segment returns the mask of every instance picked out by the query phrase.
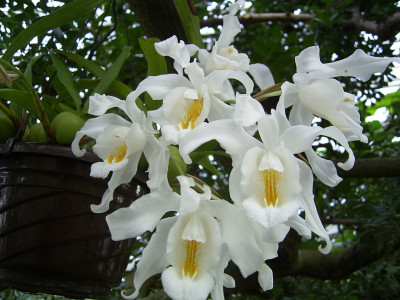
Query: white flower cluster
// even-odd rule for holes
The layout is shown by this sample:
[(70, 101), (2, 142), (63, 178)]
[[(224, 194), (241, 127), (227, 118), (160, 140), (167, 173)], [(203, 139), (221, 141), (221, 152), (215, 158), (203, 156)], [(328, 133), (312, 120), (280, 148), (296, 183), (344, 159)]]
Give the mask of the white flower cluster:
[[(266, 115), (259, 101), (251, 97), (255, 83), (262, 90), (275, 85), (273, 77), (267, 66), (260, 64), (250, 65), (248, 55), (239, 52), (230, 44), (241, 29), (236, 14), (243, 1), (230, 6), (229, 14), (225, 15), (221, 35), (210, 52), (177, 40), (175, 36), (154, 45), (158, 53), (172, 58), (177, 73), (147, 77), (124, 101), (110, 96), (96, 94), (90, 98), (89, 113), (98, 116), (89, 120), (77, 134), (72, 146), (74, 153), (79, 156), (85, 152), (79, 148), (79, 142), (84, 135), (97, 140), (93, 150), (103, 161), (92, 165), (91, 176), (104, 178), (113, 173), (100, 205), (91, 206), (94, 212), (107, 212), (115, 188), (121, 184), (130, 182), (136, 173), (140, 157), (144, 154), (149, 165), (149, 179), (147, 183), (150, 193), (139, 198), (129, 208), (121, 208), (106, 217), (114, 241), (137, 237), (147, 231), (155, 231), (143, 252), (134, 277), (135, 293), (123, 296), (132, 299), (137, 297), (141, 286), (152, 275), (160, 273), (164, 290), (173, 299), (206, 299), (211, 292), (212, 299), (224, 299), (223, 287), (235, 287), (234, 279), (223, 272), (230, 260), (236, 264), (245, 278), (256, 271), (263, 291), (273, 287), (273, 273), (264, 262), (277, 256), (278, 243), (284, 239), (290, 228), (310, 239), (312, 231), (325, 240), (326, 245), (318, 250), (327, 254), (333, 245), (319, 218), (313, 198), (313, 172), (325, 185), (334, 186), (341, 182), (333, 162), (322, 158), (312, 150), (312, 145), (319, 136), (331, 137), (348, 152), (348, 160), (338, 166), (348, 171), (354, 165), (354, 155), (347, 142), (358, 140), (367, 142), (360, 125), (360, 117), (352, 95), (344, 91), (341, 83), (334, 77), (353, 76), (366, 81), (374, 72), (382, 72), (395, 58), (380, 58), (370, 57), (360, 50), (344, 60), (325, 64), (320, 62), (318, 46), (307, 48), (296, 57), (297, 72), (293, 77), (293, 83), (285, 82), (281, 88), (281, 95), (276, 109)], [(170, 152), (168, 146), (175, 145), (186, 163), (191, 164), (190, 153), (203, 144), (215, 139), (232, 159), (233, 168), (229, 177), (229, 190), (232, 203), (217, 197), (209, 187), (186, 175), (179, 176), (179, 193), (170, 187), (167, 177)], [(137, 107), (136, 100), (145, 91), (155, 100), (162, 100), (161, 107), (146, 114)], [(315, 116), (325, 119), (333, 125), (323, 128), (311, 124)], [(131, 121), (106, 111), (114, 106), (124, 111)], [(243, 94), (235, 92), (231, 79), (242, 86)], [(299, 210), (305, 211), (305, 219), (300, 217)], [(163, 217), (168, 212), (173, 212), (171, 217)]]

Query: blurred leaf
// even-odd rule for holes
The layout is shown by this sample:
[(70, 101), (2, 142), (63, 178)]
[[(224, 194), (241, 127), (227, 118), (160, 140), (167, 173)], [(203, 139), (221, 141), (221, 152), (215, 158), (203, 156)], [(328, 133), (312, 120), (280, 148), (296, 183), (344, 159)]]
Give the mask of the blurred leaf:
[[(140, 37), (139, 42), (140, 47), (144, 54), (147, 62), (147, 76), (155, 76), (167, 73), (167, 65), (164, 57), (158, 54), (154, 47), (154, 43), (161, 41), (157, 38), (149, 38), (145, 39)], [(162, 101), (157, 100), (153, 100), (147, 92), (144, 95), (146, 107), (149, 110), (153, 110), (158, 109), (162, 105)]]
[(191, 6), (193, 1), (181, 0), (174, 0), (174, 3), (177, 10), (183, 26), (185, 31), (185, 33), (189, 43), (197, 45), (199, 47), (204, 47), (202, 37), (200, 33), (200, 28), (199, 19), (195, 14), (195, 8)]
[(56, 51), (58, 54), (64, 56), (75, 63), (80, 67), (85, 69), (91, 73), (95, 76), (100, 78), (104, 76), (106, 72), (103, 68), (93, 61), (86, 59), (83, 57), (75, 53), (64, 51)]
[(195, 162), (201, 165), (207, 170), (213, 174), (218, 176), (220, 175), (219, 172), (214, 165), (213, 165), (208, 156), (205, 156)]
[[(114, 95), (119, 98), (124, 99), (127, 97), (130, 92), (132, 92), (132, 89), (123, 83), (115, 80), (111, 84), (107, 89), (105, 92), (108, 94)], [(99, 84), (100, 80), (101, 79), (79, 79), (76, 84), (76, 88), (79, 90), (90, 89), (94, 89)]]
[(8, 47), (3, 57), (4, 60), (10, 60), (15, 52), (23, 47), (28, 43), (35, 37), (57, 27), (59, 27), (72, 21), (77, 19), (88, 12), (92, 11), (95, 7), (101, 4), (105, 0), (76, 0), (67, 4), (66, 4), (52, 13), (40, 19), (25, 29), (16, 36)]
[(24, 74), (29, 81), (31, 84), (32, 82), (32, 68), (35, 63), (42, 57), (43, 57), (44, 54), (40, 54), (33, 57), (32, 58), (29, 62), (24, 73)]
[(157, 38), (141, 38), (140, 37), (139, 42), (140, 47), (144, 54), (148, 65), (147, 74), (147, 76), (154, 76), (164, 74), (168, 73), (167, 72), (167, 65), (164, 57), (158, 54), (156, 50), (155, 51), (154, 43), (161, 41)]
[(117, 77), (127, 58), (129, 57), (131, 48), (129, 47), (123, 47), (122, 51), (116, 60), (113, 64), (106, 72), (101, 79), (99, 83), (94, 90), (93, 93), (94, 94), (96, 93), (103, 94)]
[(32, 97), (33, 96), (26, 92), (14, 89), (0, 89), (0, 98), (2, 98), (10, 101), (19, 105), (25, 109), (37, 118), (39, 117), (38, 114), (37, 109), (32, 98)]
[(58, 56), (52, 53), (50, 53), (51, 58), (54, 66), (57, 72), (57, 75), (60, 81), (66, 89), (73, 100), (76, 110), (76, 111), (80, 111), (81, 109), (81, 98), (75, 86), (74, 81), (74, 80), (71, 73), (68, 69), (67, 67)]

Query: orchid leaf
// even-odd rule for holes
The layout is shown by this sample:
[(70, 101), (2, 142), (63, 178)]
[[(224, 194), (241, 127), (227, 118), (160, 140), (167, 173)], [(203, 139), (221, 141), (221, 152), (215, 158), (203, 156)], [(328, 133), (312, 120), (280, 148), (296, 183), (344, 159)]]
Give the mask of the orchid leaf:
[(30, 113), (37, 118), (39, 117), (36, 106), (35, 107), (34, 102), (32, 98), (32, 95), (24, 91), (19, 90), (15, 89), (11, 89), (5, 88), (7, 89), (0, 89), (0, 98), (5, 99), (12, 102), (17, 104), (22, 107)]
[(57, 72), (57, 75), (60, 81), (64, 86), (73, 100), (75, 107), (77, 111), (80, 111), (81, 99), (77, 90), (74, 83), (74, 80), (70, 72), (67, 67), (58, 56), (52, 53), (50, 55), (54, 66)]
[(10, 60), (14, 53), (25, 46), (27, 44), (35, 37), (45, 33), (50, 30), (66, 24), (80, 17), (93, 10), (97, 6), (101, 4), (105, 0), (75, 0), (75, 1), (68, 3), (56, 10), (52, 13), (40, 19), (25, 29), (17, 35), (8, 47), (3, 57), (4, 60)]
[(199, 160), (195, 162), (201, 165), (207, 170), (213, 174), (218, 176), (220, 175), (219, 172), (214, 165), (213, 165), (208, 156), (204, 156), (206, 157), (203, 157)]
[(145, 39), (140, 37), (139, 42), (140, 47), (144, 54), (148, 65), (148, 69), (147, 74), (149, 76), (154, 76), (164, 74), (168, 73), (167, 72), (167, 65), (164, 57), (158, 54), (156, 50), (155, 51), (154, 43), (159, 42), (161, 41), (157, 38), (149, 38)]
[(44, 54), (40, 54), (33, 57), (32, 58), (28, 64), (24, 73), (24, 74), (29, 81), (31, 84), (32, 82), (32, 68), (35, 63), (42, 57), (43, 57)]
[[(167, 65), (164, 57), (158, 54), (154, 47), (154, 43), (161, 41), (157, 38), (149, 38), (145, 39), (141, 38), (139, 40), (139, 44), (143, 53), (144, 53), (147, 63), (148, 67), (147, 74), (149, 76), (155, 76), (167, 73)], [(145, 102), (147, 110), (153, 110), (157, 109), (162, 105), (162, 101), (158, 100), (153, 100), (148, 93), (145, 93)]]
[[(65, 51), (57, 51), (58, 54), (64, 56), (69, 60), (75, 63), (78, 67), (83, 68), (88, 71), (93, 75), (97, 77), (101, 78), (105, 76), (106, 72), (103, 68), (94, 62), (90, 60), (86, 59), (78, 54)], [(129, 86), (117, 80), (114, 80), (107, 89), (106, 92), (114, 95), (124, 100), (132, 90)], [(80, 79), (76, 84), (77, 90), (90, 89), (95, 89), (99, 83), (101, 79)]]
[[(121, 99), (125, 99), (130, 92), (132, 92), (132, 89), (128, 86), (121, 82), (115, 80), (115, 81), (111, 83), (111, 84), (106, 91), (107, 94), (115, 95), (117, 97)], [(97, 86), (100, 81), (100, 79), (79, 79), (76, 84), (76, 88), (79, 90), (89, 89), (93, 89)]]
[(69, 60), (73, 62), (78, 66), (85, 69), (95, 76), (98, 77), (102, 78), (105, 74), (106, 72), (103, 68), (93, 61), (87, 59), (75, 53), (64, 51), (57, 51), (57, 54), (61, 55), (65, 57)]
[(99, 83), (96, 87), (93, 92), (93, 94), (96, 93), (102, 94), (107, 91), (107, 90), (112, 83), (116, 79), (122, 68), (126, 60), (130, 55), (130, 53), (131, 47), (123, 47), (122, 51), (116, 60), (110, 68), (109, 68), (101, 79)]
[(204, 44), (202, 40), (202, 37), (200, 33), (200, 25), (195, 8), (191, 5), (191, 1), (183, 0), (174, 0), (174, 3), (180, 18), (185, 31), (186, 36), (188, 40), (188, 42), (196, 45), (201, 48), (204, 48)]

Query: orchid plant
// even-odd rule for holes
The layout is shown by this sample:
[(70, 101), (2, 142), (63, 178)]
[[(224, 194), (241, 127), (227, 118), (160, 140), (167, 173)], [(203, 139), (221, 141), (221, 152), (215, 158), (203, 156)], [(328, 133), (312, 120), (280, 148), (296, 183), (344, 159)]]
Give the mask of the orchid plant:
[[(108, 215), (106, 219), (113, 239), (120, 240), (138, 237), (147, 231), (154, 232), (137, 265), (133, 281), (134, 293), (122, 292), (125, 299), (135, 299), (144, 281), (159, 272), (165, 292), (173, 299), (206, 299), (211, 293), (212, 299), (224, 299), (223, 289), (234, 287), (234, 279), (224, 271), (230, 261), (237, 265), (244, 278), (258, 271), (258, 281), (264, 291), (273, 288), (273, 274), (266, 261), (277, 256), (278, 245), (292, 228), (307, 239), (313, 233), (325, 240), (318, 250), (328, 254), (332, 248), (332, 242), (318, 215), (313, 194), (314, 175), (327, 185), (333, 187), (341, 181), (333, 162), (320, 157), (312, 148), (313, 143), (324, 136), (334, 140), (348, 153), (348, 159), (337, 166), (345, 170), (353, 168), (355, 159), (349, 141), (368, 142), (363, 134), (354, 95), (345, 92), (337, 76), (351, 76), (366, 81), (374, 72), (382, 72), (391, 62), (400, 62), (398, 58), (372, 57), (359, 50), (348, 58), (330, 63), (320, 62), (318, 45), (305, 49), (296, 58), (297, 73), (293, 75), (293, 81), (276, 84), (268, 67), (261, 64), (251, 64), (246, 54), (238, 52), (231, 43), (240, 30), (237, 14), (245, 2), (239, 1), (230, 6), (229, 12), (224, 18), (220, 37), (210, 51), (177, 40), (175, 36), (154, 45), (159, 55), (173, 58), (176, 73), (146, 77), (124, 101), (111, 96), (96, 94), (89, 99), (89, 113), (95, 115), (77, 133), (71, 147), (75, 155), (80, 156), (86, 152), (78, 144), (83, 137), (88, 136), (96, 141), (93, 151), (103, 160), (92, 165), (91, 176), (105, 178), (112, 173), (107, 189), (100, 204), (91, 207), (94, 213), (106, 212), (116, 187), (131, 181), (137, 171), (139, 161), (143, 153), (148, 165), (148, 185), (150, 192), (138, 199), (129, 207), (120, 209)], [(200, 179), (184, 172), (181, 159), (187, 164), (193, 163), (191, 154), (199, 147), (214, 139), (231, 159), (233, 167), (229, 177), (229, 199), (223, 199), (218, 192)], [(156, 110), (142, 105), (139, 96), (146, 92), (153, 100), (162, 100), (161, 105)], [(280, 94), (277, 108), (266, 114), (260, 102)], [(314, 117), (326, 119), (332, 125), (324, 128), (313, 124)], [(127, 117), (108, 112), (110, 108), (119, 108)], [(179, 176), (174, 180), (168, 180), (168, 174), (173, 169)], [(172, 154), (171, 149), (179, 149), (180, 157)], [(263, 92), (254, 95), (255, 85)], [(305, 218), (301, 217), (300, 212), (305, 212)]]

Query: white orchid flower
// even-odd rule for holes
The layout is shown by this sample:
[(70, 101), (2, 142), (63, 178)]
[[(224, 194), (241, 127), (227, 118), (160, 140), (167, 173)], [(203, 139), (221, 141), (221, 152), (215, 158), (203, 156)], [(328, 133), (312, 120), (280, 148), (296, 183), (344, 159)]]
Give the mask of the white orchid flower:
[[(301, 125), (289, 127), (287, 120), (277, 113), (276, 115), (268, 115), (261, 117), (258, 121), (258, 129), (262, 142), (247, 134), (243, 127), (237, 125), (234, 120), (223, 120), (212, 122), (187, 134), (181, 141), (180, 150), (181, 155), (189, 164), (190, 160), (188, 154), (202, 144), (215, 138), (220, 144), (232, 157), (233, 167), (229, 181), (230, 194), (233, 201), (244, 209), (249, 217), (268, 231), (278, 230), (283, 232), (288, 230), (288, 226), (292, 227), (302, 234), (309, 236), (309, 229), (324, 238), (327, 244), (325, 248), (320, 250), (324, 252), (329, 252), (331, 248), (331, 242), (318, 216), (313, 199), (312, 190), (313, 177), (310, 168), (304, 167), (304, 163), (293, 155), (310, 149), (313, 142), (318, 135), (322, 134), (327, 135), (331, 134), (328, 130), (317, 127), (312, 127)], [(304, 209), (306, 213), (305, 223), (300, 221), (297, 214), (299, 209)], [(355, 163), (352, 154), (346, 164)], [(265, 235), (272, 235), (270, 231)]]
[(344, 133), (348, 141), (359, 140), (363, 142), (368, 142), (367, 137), (362, 134), (362, 128), (358, 109), (355, 105), (355, 96), (345, 92), (340, 82), (333, 77), (348, 76), (356, 77), (364, 81), (368, 80), (372, 74), (384, 71), (391, 62), (400, 62), (399, 58), (381, 57), (373, 57), (368, 55), (359, 48), (350, 56), (342, 60), (335, 62), (323, 64), (320, 60), (318, 46), (313, 46), (302, 51), (296, 58), (297, 73), (293, 77), (294, 84), (286, 82), (282, 87), (282, 94), (279, 106), (281, 111), (289, 106), (293, 106), (289, 119), (294, 125), (301, 124), (310, 125), (314, 115), (326, 119), (339, 129)]
[[(163, 174), (167, 172), (168, 164), (169, 151), (167, 147), (161, 145), (154, 135), (155, 131), (151, 127), (151, 122), (145, 116), (143, 112), (138, 109), (135, 103), (128, 103), (114, 97), (101, 95), (96, 94), (89, 99), (89, 113), (99, 116), (95, 118), (89, 119), (81, 129), (77, 133), (71, 147), (73, 152), (77, 156), (82, 156), (87, 150), (79, 148), (79, 142), (84, 135), (89, 136), (97, 141), (92, 150), (103, 160), (92, 165), (91, 170), (91, 176), (95, 177), (106, 178), (112, 171), (112, 176), (108, 183), (108, 188), (103, 195), (102, 200), (100, 204), (91, 206), (92, 212), (101, 213), (107, 211), (112, 200), (114, 191), (121, 184), (129, 183), (136, 174), (139, 160), (143, 152), (149, 162), (149, 176), (150, 180), (147, 183), (149, 187), (157, 186), (161, 182)], [(108, 109), (114, 107), (119, 107), (130, 117), (132, 121), (128, 121), (118, 115), (110, 113), (104, 114)]]
[(191, 56), (193, 56), (199, 48), (195, 45), (191, 44), (185, 44), (184, 41), (179, 41), (175, 35), (163, 41), (154, 44), (155, 49), (159, 54), (163, 56), (167, 56), (171, 57), (174, 61), (174, 67), (178, 74), (183, 75), (183, 69), (189, 65)]
[[(181, 187), (181, 196), (173, 192), (170, 188), (156, 189), (153, 196), (153, 191), (137, 200), (128, 208), (122, 208), (107, 216), (107, 220), (113, 239), (118, 240), (135, 237), (147, 230), (153, 230), (158, 223), (157, 230), (143, 252), (142, 258), (138, 264), (134, 280), (134, 284), (136, 289), (135, 293), (126, 298), (137, 298), (140, 287), (145, 280), (154, 274), (162, 272), (162, 283), (167, 294), (174, 299), (205, 299), (214, 287), (215, 283), (213, 274), (211, 270), (217, 266), (221, 252), (222, 240), (218, 222), (204, 207), (211, 196), (211, 192), (208, 188), (202, 195), (191, 189), (195, 184), (193, 179), (182, 176), (178, 176)], [(176, 209), (180, 215), (160, 221), (164, 213)]]
[(219, 70), (205, 76), (203, 71), (196, 62), (190, 64), (184, 69), (189, 78), (176, 74), (172, 74), (148, 77), (139, 84), (136, 90), (128, 96), (128, 101), (133, 102), (138, 96), (144, 92), (148, 92), (151, 97), (155, 100), (163, 100), (162, 106), (157, 110), (148, 112), (149, 117), (155, 122), (161, 125), (161, 131), (163, 135), (163, 139), (169, 144), (178, 144), (181, 137), (194, 128), (204, 123), (205, 119), (212, 120), (227, 117), (233, 114), (233, 108), (224, 102), (225, 98), (229, 98), (226, 92), (232, 90), (228, 79), (236, 79), (243, 83), (247, 93), (251, 93), (253, 86), (251, 79), (243, 72), (227, 70), (223, 71)]
[[(162, 273), (163, 288), (172, 299), (205, 299), (211, 291), (214, 299), (223, 299), (223, 287), (234, 287), (234, 279), (223, 272), (229, 260), (237, 264), (242, 274), (246, 277), (255, 272), (263, 269), (264, 260), (274, 257), (277, 248), (275, 244), (267, 250), (268, 243), (260, 247), (260, 234), (255, 231), (249, 219), (239, 207), (222, 200), (210, 200), (211, 192), (209, 188), (202, 187), (204, 193), (199, 193), (194, 190), (195, 183), (193, 179), (185, 176), (178, 176), (181, 189), (181, 195), (176, 194), (165, 184), (152, 190), (150, 194), (143, 196), (137, 200), (128, 208), (122, 208), (110, 214), (106, 218), (113, 240), (120, 240), (136, 237), (146, 231), (151, 231), (158, 227), (144, 251), (138, 264), (134, 279), (135, 293), (126, 297), (132, 299), (138, 296), (140, 287), (146, 279), (157, 273)], [(177, 216), (167, 218), (159, 221), (167, 211), (178, 211)], [(222, 255), (222, 246), (226, 249)]]
[(234, 38), (241, 30), (238, 18), (235, 16), (239, 9), (244, 9), (244, 1), (239, 1), (230, 5), (228, 14), (223, 17), (223, 25), (220, 36), (213, 47), (211, 53), (204, 49), (200, 49), (198, 53), (198, 57), (201, 65), (204, 66), (204, 71), (208, 74), (215, 70), (237, 70), (248, 71), (250, 60), (246, 54), (238, 52), (234, 46), (230, 45)]

